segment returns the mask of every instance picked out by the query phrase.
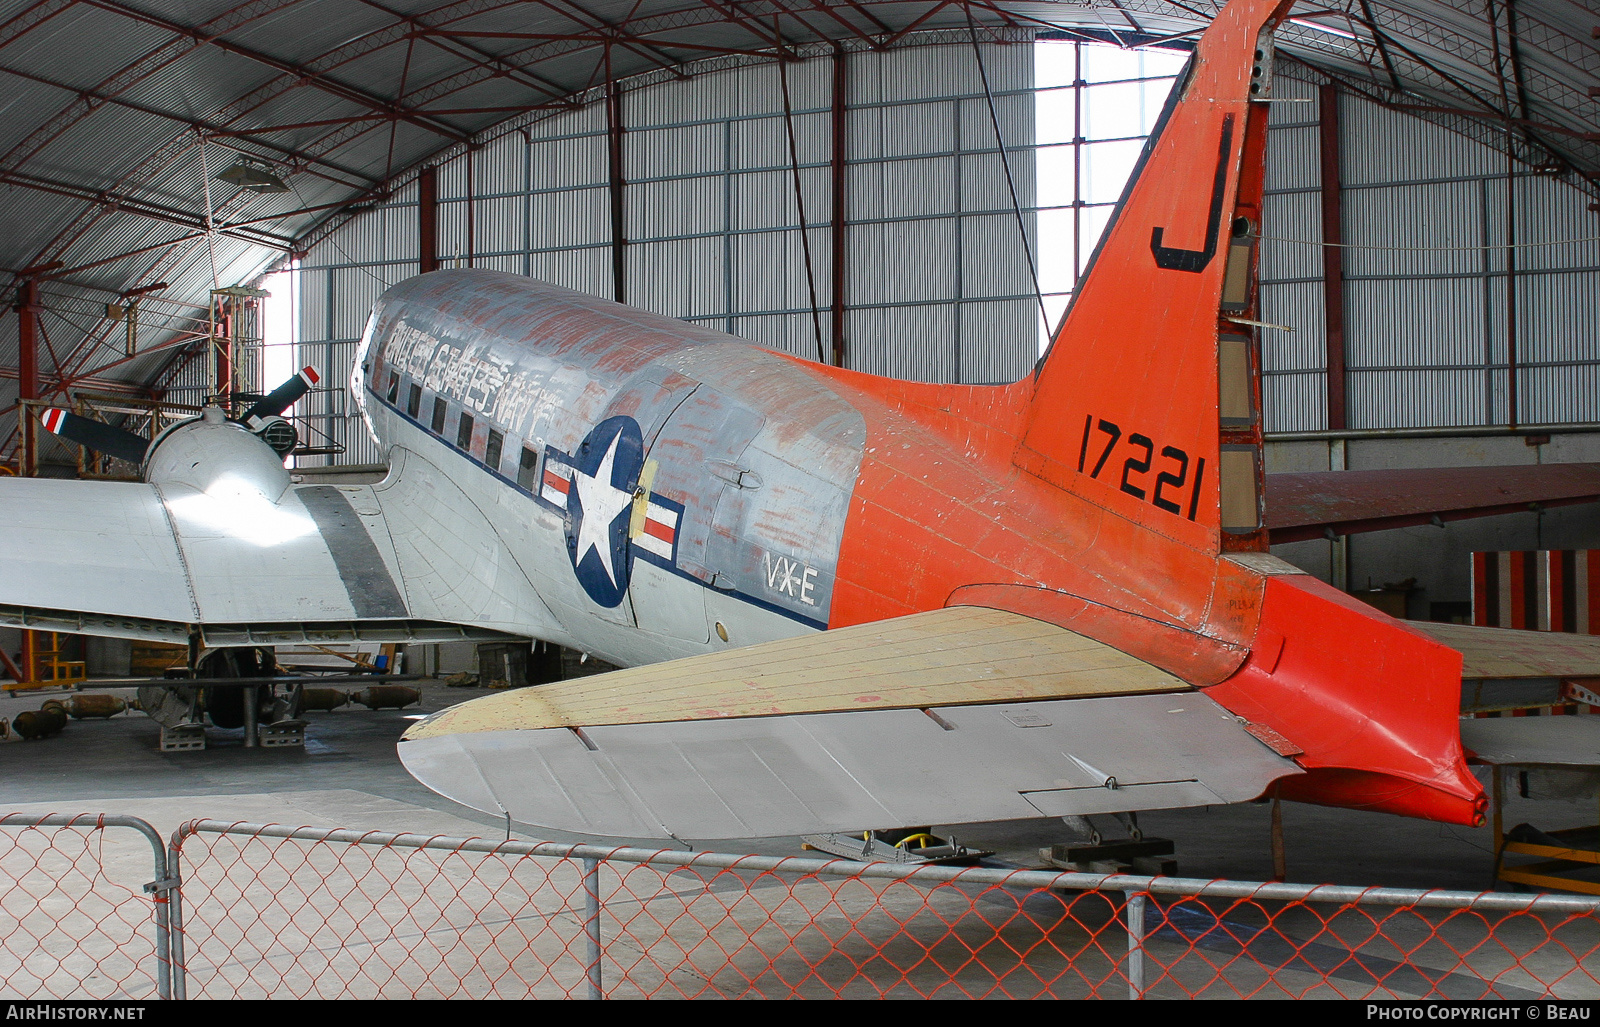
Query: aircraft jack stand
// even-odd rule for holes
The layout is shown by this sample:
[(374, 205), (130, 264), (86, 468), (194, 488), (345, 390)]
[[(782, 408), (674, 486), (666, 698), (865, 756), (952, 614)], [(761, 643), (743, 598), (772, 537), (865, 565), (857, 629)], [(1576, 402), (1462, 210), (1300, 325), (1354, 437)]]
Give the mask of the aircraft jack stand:
[(206, 749), (204, 725), (199, 723), (186, 723), (170, 727), (162, 726), (160, 737), (160, 751), (165, 752), (198, 751)]
[(905, 865), (956, 865), (971, 864), (992, 855), (994, 851), (974, 849), (958, 844), (954, 838), (941, 838), (932, 834), (926, 827), (891, 831), (875, 831), (858, 834), (837, 833), (802, 836), (802, 849), (826, 852), (853, 861), (891, 863)]
[(1063, 817), (1064, 821), (1088, 837), (1080, 841), (1056, 844), (1039, 850), (1040, 859), (1049, 866), (1073, 872), (1103, 874), (1132, 874), (1144, 876), (1176, 876), (1175, 843), (1169, 839), (1145, 837), (1139, 829), (1136, 814), (1114, 814), (1116, 818), (1128, 832), (1129, 837), (1122, 839), (1106, 839), (1087, 817)]
[(259, 729), (259, 746), (264, 747), (303, 747), (305, 730), (308, 722), (301, 720), (286, 720), (261, 725)]

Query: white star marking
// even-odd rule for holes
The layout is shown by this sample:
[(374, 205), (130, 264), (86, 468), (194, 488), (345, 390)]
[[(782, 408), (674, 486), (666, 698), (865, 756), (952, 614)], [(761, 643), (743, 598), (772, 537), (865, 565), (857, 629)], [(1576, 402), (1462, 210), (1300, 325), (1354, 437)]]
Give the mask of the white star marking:
[(581, 563), (591, 547), (597, 552), (613, 586), (617, 584), (617, 574), (612, 562), (610, 527), (620, 512), (629, 507), (634, 500), (631, 493), (615, 488), (612, 484), (613, 465), (620, 436), (619, 432), (613, 439), (595, 474), (591, 476), (575, 469), (573, 479), (577, 489), (583, 512), (578, 538), (576, 563)]

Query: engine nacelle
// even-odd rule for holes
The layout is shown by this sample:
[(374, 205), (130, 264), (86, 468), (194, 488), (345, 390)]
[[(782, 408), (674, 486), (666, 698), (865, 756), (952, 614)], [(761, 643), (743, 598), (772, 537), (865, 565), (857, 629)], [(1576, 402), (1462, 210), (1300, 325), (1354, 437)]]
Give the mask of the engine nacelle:
[(219, 407), (207, 406), (201, 416), (172, 425), (153, 442), (145, 462), (145, 480), (158, 485), (181, 484), (205, 493), (252, 491), (274, 504), (290, 486), (290, 475), (283, 465), (283, 456), (242, 424), (228, 421)]

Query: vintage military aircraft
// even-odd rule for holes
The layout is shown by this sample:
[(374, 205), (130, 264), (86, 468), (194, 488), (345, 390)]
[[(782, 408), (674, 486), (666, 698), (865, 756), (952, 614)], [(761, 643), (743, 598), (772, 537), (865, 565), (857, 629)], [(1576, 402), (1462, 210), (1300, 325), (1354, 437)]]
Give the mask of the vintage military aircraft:
[[(423, 719), (399, 743), (404, 765), (430, 788), (491, 814), (588, 835), (705, 839), (1144, 810), (1251, 800), (1265, 794), (1469, 824), (1482, 821), (1485, 795), (1465, 763), (1458, 717), (1463, 652), (1331, 588), (1266, 553), (1254, 277), (1275, 27), (1288, 3), (1233, 0), (1200, 40), (1049, 351), (1025, 380), (1002, 386), (919, 385), (815, 364), (681, 322), (516, 276), (474, 270), (436, 271), (391, 288), (372, 311), (350, 387), (391, 468), (376, 486), (296, 484), (262, 436), (280, 401), (233, 421), (214, 409), (139, 450), (144, 484), (0, 479), (0, 622), (54, 629), (183, 641), (210, 648), (331, 640), (541, 639), (593, 653), (629, 669), (475, 700)], [(92, 446), (115, 444), (61, 417), (51, 427)]]

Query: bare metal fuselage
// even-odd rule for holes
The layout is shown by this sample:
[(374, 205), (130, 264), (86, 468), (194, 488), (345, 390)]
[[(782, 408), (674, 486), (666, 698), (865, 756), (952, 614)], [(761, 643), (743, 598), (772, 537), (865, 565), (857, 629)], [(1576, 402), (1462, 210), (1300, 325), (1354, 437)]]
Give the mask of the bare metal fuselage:
[(351, 386), (388, 461), (424, 459), (445, 476), (494, 524), (546, 609), (529, 611), (528, 633), (632, 666), (827, 628), (842, 533), (866, 435), (860, 415), (790, 360), (693, 325), (621, 307), (541, 283), (488, 273), (448, 272), (410, 280), (386, 294), (373, 313)]

